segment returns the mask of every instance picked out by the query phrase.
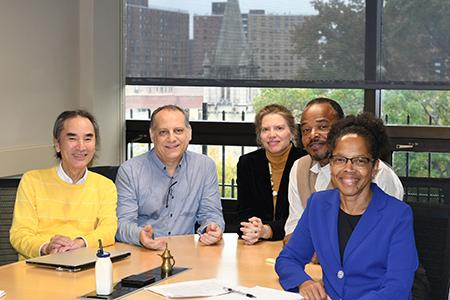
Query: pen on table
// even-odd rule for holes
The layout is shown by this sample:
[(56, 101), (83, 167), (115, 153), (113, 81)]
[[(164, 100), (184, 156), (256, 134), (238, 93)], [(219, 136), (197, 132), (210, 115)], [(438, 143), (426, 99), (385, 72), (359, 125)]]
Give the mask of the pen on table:
[(250, 298), (255, 298), (257, 297), (252, 294), (237, 290), (227, 287), (224, 287), (225, 290), (231, 293), (235, 293), (243, 295)]

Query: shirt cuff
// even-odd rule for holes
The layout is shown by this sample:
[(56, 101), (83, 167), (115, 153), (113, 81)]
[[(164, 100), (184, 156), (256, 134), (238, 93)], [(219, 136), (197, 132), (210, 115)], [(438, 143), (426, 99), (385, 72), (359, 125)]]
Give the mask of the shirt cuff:
[(85, 247), (89, 247), (88, 242), (85, 238), (81, 236), (77, 236), (77, 237), (74, 238), (77, 239), (82, 239), (84, 241), (85, 245)]
[(41, 251), (43, 247), (43, 246), (49, 242), (44, 242), (44, 243), (40, 245), (38, 255), (39, 256), (45, 255), (44, 254), (43, 255)]

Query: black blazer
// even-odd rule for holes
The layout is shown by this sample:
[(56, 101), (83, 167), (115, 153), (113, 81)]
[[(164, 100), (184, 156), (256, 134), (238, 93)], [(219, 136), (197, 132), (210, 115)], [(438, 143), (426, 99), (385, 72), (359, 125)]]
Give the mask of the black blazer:
[[(289, 176), (290, 171), (295, 160), (296, 160), (305, 154), (302, 150), (293, 146), (290, 151), (282, 176), (278, 193), (275, 214), (274, 216), (272, 191), (268, 163), (264, 149), (259, 149), (255, 151), (241, 156), (237, 165), (238, 207), (239, 222), (245, 221), (254, 216), (259, 217), (263, 223), (268, 225), (272, 228), (273, 235), (271, 240), (279, 240), (283, 239), (285, 235), (284, 226), (288, 216), (289, 212), (288, 192)], [(238, 226), (238, 234), (242, 235)]]

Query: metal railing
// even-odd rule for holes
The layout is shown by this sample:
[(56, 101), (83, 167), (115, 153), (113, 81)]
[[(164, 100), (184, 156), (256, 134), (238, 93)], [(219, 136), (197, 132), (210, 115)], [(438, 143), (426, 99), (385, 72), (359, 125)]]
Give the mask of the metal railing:
[[(227, 173), (227, 155), (229, 146), (239, 146), (240, 148), (232, 164), (237, 164), (237, 160), (239, 156), (245, 154), (245, 147), (256, 147), (253, 123), (248, 122), (244, 122), (248, 114), (244, 111), (238, 112), (228, 112), (224, 111), (218, 112), (221, 116), (221, 121), (208, 121), (208, 106), (204, 104), (200, 113), (201, 121), (191, 121), (194, 132), (192, 143), (201, 146), (200, 152), (207, 155), (210, 146), (216, 146), (220, 147), (221, 153), (220, 157), (216, 161), (219, 172), (219, 187), (222, 198), (228, 198), (235, 199), (237, 196), (236, 174)], [(391, 142), (393, 152), (400, 153), (405, 156), (404, 161), (401, 161), (401, 168), (397, 168), (401, 176), (408, 177), (414, 177), (418, 174), (411, 174), (411, 162), (416, 151), (425, 152), (427, 156), (427, 175), (421, 175), (430, 178), (432, 174), (432, 166), (433, 161), (432, 152), (427, 152), (425, 149), (435, 152), (443, 152), (449, 153), (446, 132), (442, 131), (444, 142), (441, 143), (439, 134), (430, 138), (431, 142), (427, 144), (425, 139), (416, 139), (414, 135), (430, 130), (426, 127), (419, 127), (415, 126), (413, 131), (408, 126), (396, 126), (388, 125), (388, 134), (392, 137)], [(148, 116), (148, 120), (142, 120), (138, 121), (130, 120), (127, 121), (127, 144), (128, 151), (127, 159), (134, 156), (134, 144), (138, 143), (146, 145), (142, 151), (147, 151), (150, 147), (148, 135), (148, 121), (151, 115), (151, 110), (144, 115)], [(416, 193), (420, 199), (422, 193), (424, 193), (430, 196), (430, 201), (435, 198), (431, 189), (429, 192), (419, 192)], [(413, 138), (405, 138), (398, 133), (406, 130)], [(227, 119), (232, 119), (236, 120), (237, 114), (241, 122), (228, 122)], [(410, 117), (407, 116), (406, 124), (410, 124)], [(386, 124), (388, 121), (388, 115), (385, 116)], [(130, 118), (134, 113), (130, 110)], [(405, 139), (412, 142), (404, 143)], [(252, 151), (257, 148), (253, 148), (246, 151)], [(391, 163), (393, 161), (388, 158), (387, 161)], [(297, 137), (298, 143), (301, 137)], [(430, 117), (429, 123), (433, 122)], [(236, 153), (236, 149), (232, 150)]]

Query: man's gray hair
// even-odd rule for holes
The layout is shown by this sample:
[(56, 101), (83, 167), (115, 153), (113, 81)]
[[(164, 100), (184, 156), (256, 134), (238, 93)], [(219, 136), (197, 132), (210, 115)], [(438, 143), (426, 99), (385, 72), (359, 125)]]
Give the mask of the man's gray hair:
[(189, 123), (189, 117), (187, 113), (181, 108), (179, 106), (170, 104), (171, 105), (168, 105), (162, 106), (158, 108), (152, 113), (150, 121), (150, 128), (154, 128), (154, 121), (157, 114), (161, 111), (165, 110), (178, 111), (182, 113), (184, 117), (185, 121), (185, 125), (187, 128), (191, 128), (190, 124)]

